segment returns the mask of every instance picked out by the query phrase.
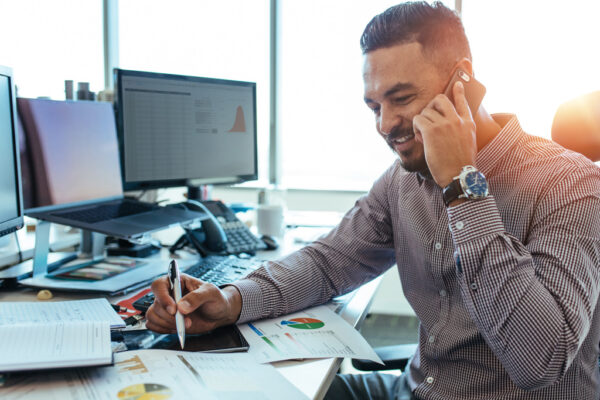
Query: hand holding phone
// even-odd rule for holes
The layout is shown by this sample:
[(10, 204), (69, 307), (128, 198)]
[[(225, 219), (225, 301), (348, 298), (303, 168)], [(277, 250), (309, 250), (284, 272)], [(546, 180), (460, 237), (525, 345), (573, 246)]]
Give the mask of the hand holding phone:
[[(433, 179), (440, 187), (444, 187), (451, 182), (454, 176), (458, 175), (462, 167), (466, 165), (474, 165), (477, 152), (476, 129), (473, 118), (478, 110), (485, 92), (485, 88), (463, 69), (457, 66), (450, 77), (443, 94), (436, 95), (421, 112), (413, 118), (413, 127), (415, 131), (417, 140), (423, 143), (426, 162)], [(460, 82), (462, 87), (455, 83)], [(454, 95), (459, 96), (456, 100)]]
[(477, 112), (484, 96), (486, 92), (486, 88), (472, 76), (458, 66), (453, 72), (447, 85), (444, 93), (454, 105), (455, 103), (453, 92), (454, 85), (457, 81), (461, 81), (465, 90), (465, 95), (471, 111), (471, 115), (474, 116)]

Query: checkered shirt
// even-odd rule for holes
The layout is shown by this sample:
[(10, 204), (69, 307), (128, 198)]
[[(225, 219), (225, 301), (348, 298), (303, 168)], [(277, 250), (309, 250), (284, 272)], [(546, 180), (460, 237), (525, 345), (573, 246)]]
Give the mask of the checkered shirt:
[(487, 178), (491, 195), (485, 199), (469, 201), (450, 208), (444, 207), (441, 189), (430, 179), (405, 171), (397, 161), (376, 181), (368, 194), (359, 199), (337, 227), (316, 242), (276, 262), (270, 262), (235, 285), (242, 294), (243, 303), (240, 322), (280, 315), (325, 302), (334, 296), (350, 291), (380, 275), (396, 263), (404, 293), (419, 319), (419, 347), (407, 370), (410, 384), (417, 398), (447, 400), (505, 399), (574, 400), (600, 399), (598, 362), (600, 331), (598, 300), (600, 287), (600, 170), (590, 161), (547, 140), (526, 134), (513, 115), (500, 114), (493, 117), (503, 128), (499, 134), (478, 153), (476, 163)]

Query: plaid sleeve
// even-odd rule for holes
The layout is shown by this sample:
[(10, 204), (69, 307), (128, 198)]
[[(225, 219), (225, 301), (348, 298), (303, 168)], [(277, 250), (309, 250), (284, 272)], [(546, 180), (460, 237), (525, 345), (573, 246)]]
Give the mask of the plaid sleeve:
[[(489, 346), (500, 360), (513, 381), (523, 388), (533, 389), (555, 383), (563, 377), (589, 331), (600, 287), (599, 267), (600, 263), (600, 175), (595, 167), (579, 169), (571, 168), (562, 172), (539, 202), (526, 243), (522, 243), (504, 230), (504, 224), (493, 197), (478, 201), (468, 201), (448, 209), (449, 225), (455, 245), (455, 257), (461, 293), (467, 309)], [(536, 343), (535, 349), (526, 344)]]
[(343, 218), (339, 225), (324, 237), (276, 262), (270, 262), (252, 273), (245, 279), (233, 284), (241, 293), (243, 303), (239, 322), (286, 314), (301, 309), (326, 302), (334, 296), (348, 292), (371, 280), (392, 266), (395, 262), (392, 233), (387, 195), (389, 182), (394, 171), (393, 166), (375, 182), (369, 193), (358, 200), (355, 205)]

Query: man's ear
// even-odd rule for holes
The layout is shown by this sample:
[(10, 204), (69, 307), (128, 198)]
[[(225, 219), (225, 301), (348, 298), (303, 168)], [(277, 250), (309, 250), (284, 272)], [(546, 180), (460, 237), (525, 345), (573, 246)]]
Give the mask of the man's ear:
[(469, 74), (469, 75), (474, 76), (473, 71), (472, 63), (470, 59), (469, 59), (465, 57), (461, 59), (456, 63), (455, 68), (460, 68)]

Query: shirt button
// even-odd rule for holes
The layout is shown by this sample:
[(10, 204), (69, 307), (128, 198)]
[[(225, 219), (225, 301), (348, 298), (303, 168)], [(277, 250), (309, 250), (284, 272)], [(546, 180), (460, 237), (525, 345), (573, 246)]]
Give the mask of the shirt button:
[(440, 250), (442, 247), (441, 243), (437, 242), (439, 243), (435, 243), (435, 246), (434, 246), (436, 250)]
[(442, 297), (444, 297), (448, 294), (447, 293), (446, 291), (442, 289), (442, 290), (439, 291), (439, 295)]
[(473, 290), (477, 290), (477, 287), (478, 289), (476, 282), (475, 284), (474, 282), (470, 284), (471, 289)]
[(428, 339), (429, 343), (434, 343), (435, 341), (435, 337), (434, 335), (430, 335)]
[(427, 376), (426, 381), (428, 384), (432, 384), (434, 382), (434, 378), (432, 377), (428, 377)]
[(460, 221), (455, 224), (456, 228), (460, 230), (461, 229), (463, 229), (464, 225), (465, 224), (461, 221)]

